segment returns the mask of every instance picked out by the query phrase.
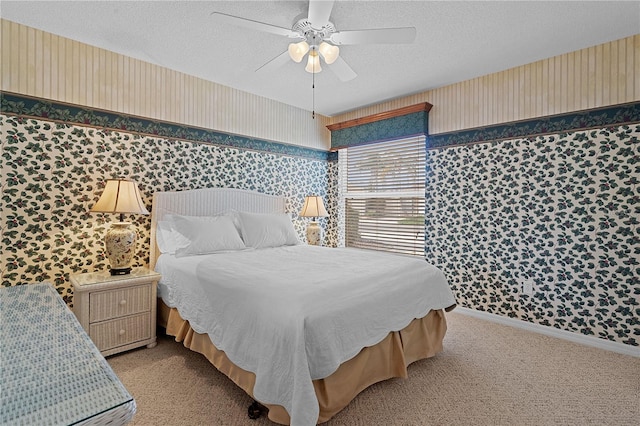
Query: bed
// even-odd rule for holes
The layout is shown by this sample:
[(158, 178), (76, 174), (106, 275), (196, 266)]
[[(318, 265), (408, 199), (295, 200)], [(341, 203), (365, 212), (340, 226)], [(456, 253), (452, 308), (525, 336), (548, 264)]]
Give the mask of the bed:
[(311, 425), (329, 420), (369, 385), (393, 377), (407, 377), (407, 366), (414, 361), (432, 356), (441, 351), (446, 327), (444, 312), (455, 307), (455, 299), (441, 271), (420, 259), (353, 249), (317, 247), (300, 243), (286, 210), (285, 198), (243, 190), (218, 188), (155, 193), (153, 198), (150, 266), (163, 275), (158, 285), (160, 324), (187, 347), (200, 353), (266, 409), (270, 420), (280, 424)]

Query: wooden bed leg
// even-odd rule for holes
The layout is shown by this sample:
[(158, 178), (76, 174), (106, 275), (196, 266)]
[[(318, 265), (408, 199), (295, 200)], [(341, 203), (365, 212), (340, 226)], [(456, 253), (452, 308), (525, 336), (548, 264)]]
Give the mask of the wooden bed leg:
[(267, 412), (267, 408), (258, 402), (254, 400), (252, 404), (248, 407), (248, 417), (253, 420), (257, 419)]

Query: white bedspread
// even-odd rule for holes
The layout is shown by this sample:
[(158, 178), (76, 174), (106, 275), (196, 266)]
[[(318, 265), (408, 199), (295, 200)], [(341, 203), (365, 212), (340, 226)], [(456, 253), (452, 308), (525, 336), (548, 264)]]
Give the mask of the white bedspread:
[(285, 247), (178, 258), (164, 253), (158, 260), (156, 270), (162, 274), (159, 290), (160, 295), (167, 306), (177, 308), (181, 316), (199, 333), (207, 333), (216, 347), (224, 352), (234, 364), (256, 375), (254, 397), (262, 403), (282, 405), (288, 410), (292, 425), (316, 425), (319, 409), (312, 380), (329, 376), (344, 362), (356, 355), (362, 348), (379, 343), (389, 332), (402, 329), (415, 318), (424, 317), (430, 310), (447, 308), (456, 302), (442, 271), (420, 259), (361, 250), (298, 245)]

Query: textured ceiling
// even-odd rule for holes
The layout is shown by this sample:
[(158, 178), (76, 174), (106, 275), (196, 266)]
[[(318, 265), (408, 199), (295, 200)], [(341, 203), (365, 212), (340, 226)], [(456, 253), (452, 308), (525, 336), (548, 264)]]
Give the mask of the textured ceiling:
[(225, 85), (329, 116), (399, 97), (428, 90), (640, 33), (640, 2), (582, 1), (523, 2), (519, 1), (450, 1), (335, 1), (330, 18), (338, 30), (348, 30), (413, 26), (417, 28), (416, 41), (409, 45), (344, 45), (339, 54), (359, 76), (350, 81), (342, 83), (326, 64), (315, 77), (315, 97), (312, 97), (312, 75), (304, 71), (305, 63), (289, 62), (273, 72), (255, 72), (264, 64), (286, 50), (290, 40), (285, 37), (224, 24), (215, 25), (210, 14), (215, 11), (289, 28), (301, 17), (307, 17), (307, 1), (48, 1), (42, 2), (1, 0), (0, 15), (6, 19)]

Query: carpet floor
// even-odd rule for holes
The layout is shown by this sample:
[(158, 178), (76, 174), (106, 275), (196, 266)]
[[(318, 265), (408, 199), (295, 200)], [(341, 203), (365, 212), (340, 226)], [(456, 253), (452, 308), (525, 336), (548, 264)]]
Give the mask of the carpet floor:
[[(329, 426), (382, 426), (452, 425), (640, 425), (640, 358), (618, 354), (463, 315), (454, 311), (447, 314), (448, 328), (443, 352), (432, 358), (416, 362), (409, 366), (409, 379), (390, 379), (367, 388), (347, 407), (324, 425)], [(150, 349), (142, 348), (106, 358), (138, 405), (132, 426), (171, 425), (252, 426), (275, 425), (265, 417), (251, 421), (247, 416), (247, 408), (253, 400), (210, 364), (202, 355), (192, 352), (168, 336), (159, 336), (157, 347)]]

